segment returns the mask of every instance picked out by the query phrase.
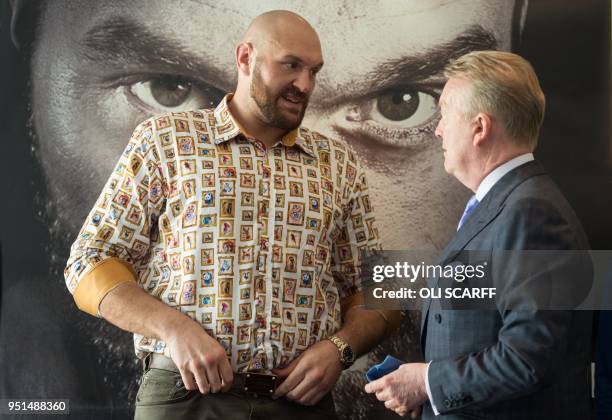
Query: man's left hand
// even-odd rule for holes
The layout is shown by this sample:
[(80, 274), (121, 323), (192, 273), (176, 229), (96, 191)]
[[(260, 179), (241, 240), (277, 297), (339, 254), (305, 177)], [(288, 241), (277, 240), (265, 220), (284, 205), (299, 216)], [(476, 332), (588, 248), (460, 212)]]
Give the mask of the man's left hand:
[(315, 344), (304, 352), (283, 369), (276, 369), (272, 372), (287, 379), (279, 386), (274, 394), (273, 398), (279, 398), (284, 396), (288, 399), (304, 405), (314, 405), (333, 388), (343, 369), (337, 347), (327, 339)]
[(418, 413), (420, 405), (428, 399), (425, 381), (425, 375), (428, 364), (422, 363), (407, 363), (402, 365), (395, 371), (386, 375), (379, 379), (365, 385), (365, 391), (368, 393), (375, 393), (378, 400), (383, 401), (386, 407), (401, 416), (404, 416), (410, 412), (413, 419)]

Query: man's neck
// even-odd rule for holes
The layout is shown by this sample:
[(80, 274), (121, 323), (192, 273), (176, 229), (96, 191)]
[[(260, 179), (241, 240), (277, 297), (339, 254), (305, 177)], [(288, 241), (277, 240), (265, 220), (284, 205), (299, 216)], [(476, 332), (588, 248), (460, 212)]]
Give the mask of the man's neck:
[(498, 154), (492, 155), (482, 162), (478, 172), (475, 176), (472, 183), (468, 187), (475, 193), (482, 182), (487, 176), (497, 168), (507, 162), (521, 155), (532, 152), (531, 150), (524, 148), (516, 148), (508, 151), (504, 151)]
[(256, 116), (248, 110), (247, 99), (237, 91), (228, 104), (228, 107), (234, 120), (238, 123), (244, 134), (246, 134), (259, 140), (269, 148), (280, 140), (287, 131), (276, 127), (272, 127), (264, 123)]

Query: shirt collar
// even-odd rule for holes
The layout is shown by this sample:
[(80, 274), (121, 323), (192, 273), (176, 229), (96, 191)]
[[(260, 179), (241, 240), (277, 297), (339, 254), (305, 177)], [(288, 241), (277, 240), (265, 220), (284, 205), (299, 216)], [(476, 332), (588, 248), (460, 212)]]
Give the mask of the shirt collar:
[[(233, 97), (233, 93), (228, 93), (217, 106), (214, 111), (215, 125), (213, 128), (214, 143), (219, 144), (229, 140), (241, 134), (247, 137), (249, 137), (245, 130), (241, 127), (231, 114), (228, 104)], [(301, 126), (285, 134), (280, 141), (285, 147), (292, 147), (296, 145), (300, 148), (307, 154), (313, 157), (316, 157), (310, 138), (305, 138), (301, 132)]]
[(532, 153), (525, 153), (527, 154), (520, 155), (504, 163), (496, 168), (485, 177), (478, 187), (475, 195), (477, 200), (481, 202), (485, 196), (502, 177), (517, 167), (535, 159)]

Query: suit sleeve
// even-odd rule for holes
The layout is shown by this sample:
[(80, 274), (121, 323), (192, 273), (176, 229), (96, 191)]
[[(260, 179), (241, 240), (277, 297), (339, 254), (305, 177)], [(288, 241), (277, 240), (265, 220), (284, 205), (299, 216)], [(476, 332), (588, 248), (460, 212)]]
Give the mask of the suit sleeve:
[(497, 306), (502, 325), (496, 343), (477, 352), (431, 362), (428, 372), (432, 401), (442, 414), (449, 413), (470, 406), (481, 408), (532, 393), (554, 380), (554, 376), (562, 366), (573, 314), (570, 310), (547, 311), (537, 310), (530, 296), (521, 293), (519, 302), (511, 291), (529, 284), (551, 285), (562, 288), (565, 283), (557, 283), (559, 275), (563, 276), (563, 272), (575, 270), (572, 258), (556, 261), (553, 268), (544, 265), (524, 264), (522, 256), (526, 253), (506, 251), (535, 250), (566, 250), (578, 248), (577, 232), (548, 201), (537, 199), (523, 199), (504, 209), (494, 240), (494, 249), (492, 253), (493, 282), (502, 292), (498, 294)]
[(160, 212), (162, 203), (162, 175), (158, 152), (154, 141), (153, 120), (149, 119), (137, 126), (95, 205), (89, 214), (81, 230), (71, 248), (71, 252), (64, 272), (67, 287), (74, 299), (78, 308), (95, 316), (99, 316), (98, 309), (100, 303), (107, 293), (123, 282), (136, 281), (136, 270), (146, 264), (149, 257), (150, 236), (151, 226), (155, 225)]

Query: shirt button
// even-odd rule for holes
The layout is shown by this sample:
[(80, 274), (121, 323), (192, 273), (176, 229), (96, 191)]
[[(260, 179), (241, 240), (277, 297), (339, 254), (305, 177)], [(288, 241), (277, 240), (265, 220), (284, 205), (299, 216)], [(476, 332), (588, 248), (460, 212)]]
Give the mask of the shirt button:
[(435, 314), (434, 318), (436, 322), (440, 324), (442, 322), (442, 318), (440, 314)]

